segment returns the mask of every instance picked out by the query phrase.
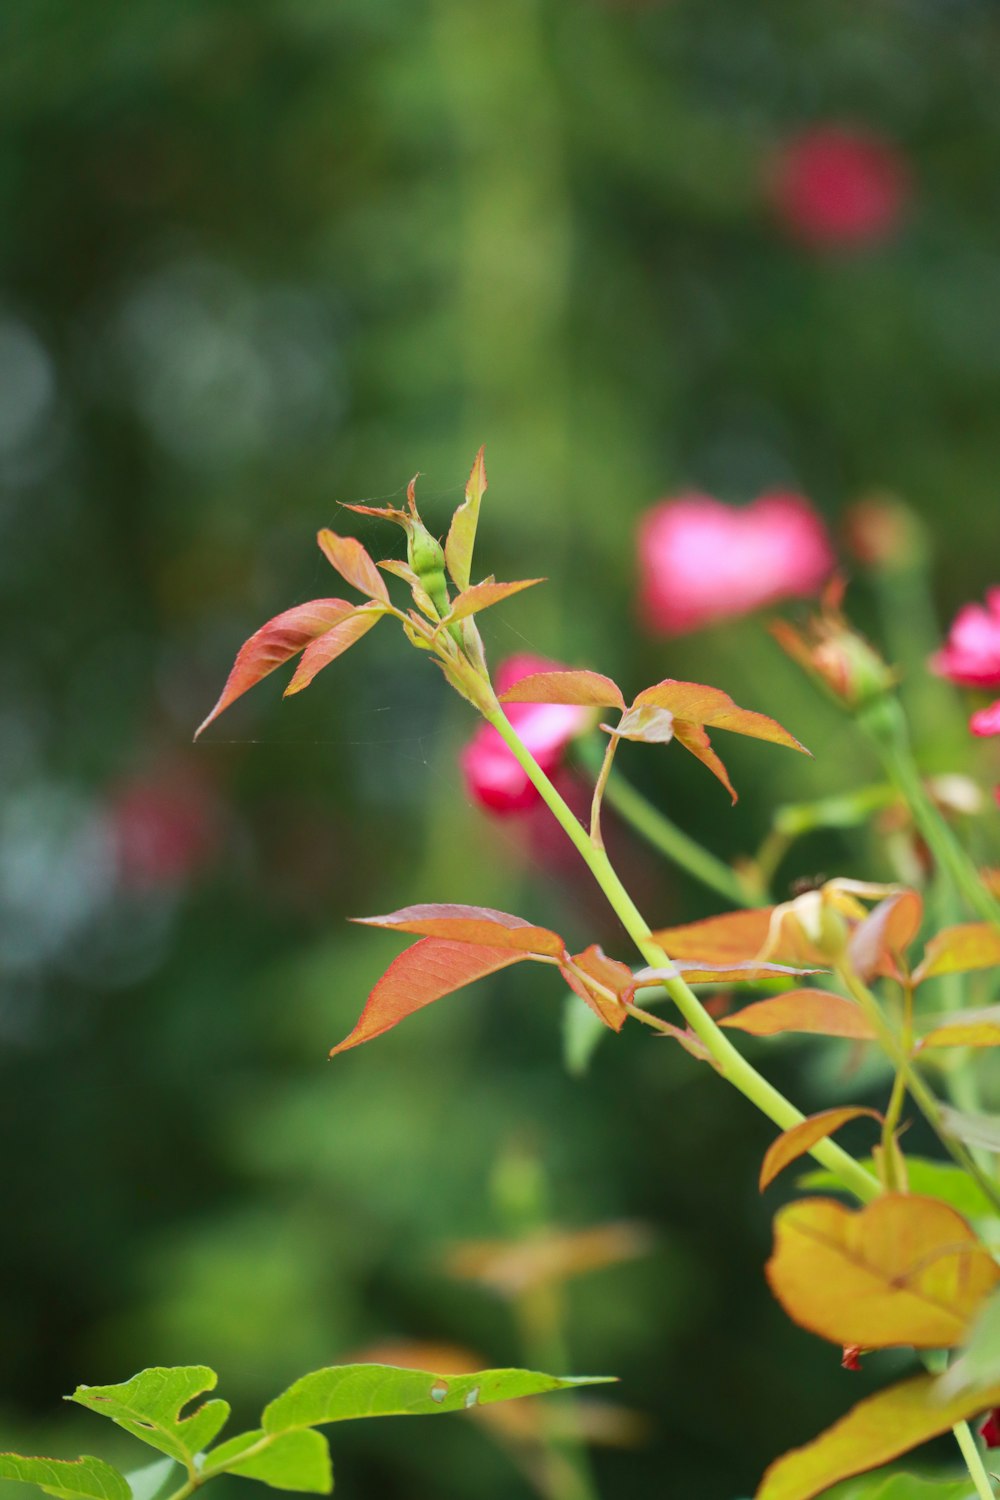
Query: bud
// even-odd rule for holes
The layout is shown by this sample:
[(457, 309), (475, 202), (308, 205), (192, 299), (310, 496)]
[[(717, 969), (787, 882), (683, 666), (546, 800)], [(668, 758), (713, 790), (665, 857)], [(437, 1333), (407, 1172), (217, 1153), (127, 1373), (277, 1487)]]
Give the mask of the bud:
[(926, 559), (928, 547), (926, 530), (919, 518), (906, 504), (891, 494), (876, 493), (863, 498), (848, 508), (844, 523), (845, 540), (851, 552), (864, 566), (874, 570), (897, 572), (919, 566)]
[(784, 621), (773, 621), (769, 629), (779, 645), (838, 700), (848, 708), (859, 709), (881, 698), (895, 687), (897, 674), (862, 636), (854, 630), (840, 609), (844, 580), (836, 578), (825, 592), (820, 613), (810, 618), (803, 631)]
[(440, 616), (446, 615), (451, 607), (445, 572), (445, 558), (443, 548), (427, 529), (414, 511), (407, 529), (407, 548), (408, 560), (426, 593)]

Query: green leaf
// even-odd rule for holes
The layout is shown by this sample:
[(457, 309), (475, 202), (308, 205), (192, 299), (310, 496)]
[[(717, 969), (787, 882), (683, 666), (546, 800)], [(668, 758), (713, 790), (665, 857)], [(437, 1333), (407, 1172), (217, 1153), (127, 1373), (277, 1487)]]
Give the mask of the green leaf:
[(454, 514), (445, 546), (445, 554), (449, 572), (456, 586), (461, 590), (467, 589), (470, 583), (472, 559), (482, 497), (487, 488), (487, 482), (484, 458), (484, 448), (479, 448), (466, 487), (464, 500)]
[(215, 1387), (218, 1377), (209, 1367), (155, 1367), (142, 1371), (127, 1382), (108, 1386), (80, 1386), (69, 1399), (107, 1417), (139, 1439), (187, 1466), (193, 1461), (194, 1455), (204, 1449), (220, 1431), (229, 1416), (229, 1403), (217, 1399), (209, 1401), (185, 1418), (180, 1418), (180, 1409), (195, 1397)]
[[(910, 1190), (915, 1193), (941, 1199), (966, 1217), (974, 1220), (995, 1217), (995, 1209), (981, 1187), (961, 1168), (954, 1164), (907, 1156), (906, 1163)], [(831, 1173), (823, 1169), (816, 1169), (798, 1178), (797, 1185), (808, 1190), (837, 1191), (840, 1181)], [(870, 1171), (877, 1170), (871, 1157), (860, 1163)]]
[(135, 1470), (130, 1470), (126, 1475), (132, 1496), (132, 1500), (153, 1500), (178, 1471), (176, 1461), (165, 1457), (153, 1461)]
[(206, 1477), (223, 1472), (255, 1479), (277, 1489), (326, 1494), (333, 1489), (333, 1476), (328, 1443), (323, 1434), (310, 1430), (296, 1430), (270, 1435), (261, 1428), (235, 1436), (212, 1451), (203, 1471)]
[(963, 1479), (929, 1479), (898, 1472), (888, 1475), (883, 1471), (868, 1474), (826, 1492), (822, 1500), (975, 1500), (975, 1492), (967, 1476)]
[(590, 1384), (605, 1383), (615, 1377), (559, 1377), (518, 1369), (492, 1369), (469, 1374), (443, 1376), (428, 1372), (375, 1364), (358, 1364), (326, 1368), (302, 1377), (265, 1408), (262, 1419), (265, 1432), (275, 1433), (356, 1418), (395, 1415), (430, 1415)]
[(68, 1500), (77, 1500), (83, 1496), (88, 1500), (131, 1500), (131, 1494), (127, 1481), (119, 1471), (99, 1458), (85, 1455), (75, 1460), (61, 1460), (4, 1453), (0, 1455), (0, 1478), (39, 1485), (47, 1493)]
[(940, 1385), (942, 1394), (950, 1396), (966, 1390), (1000, 1383), (1000, 1289), (989, 1299), (976, 1317), (968, 1339), (959, 1357), (941, 1378)]
[(570, 992), (566, 997), (563, 1019), (563, 1063), (568, 1073), (575, 1078), (583, 1077), (588, 1071), (592, 1056), (601, 1039), (607, 1034), (607, 1028), (603, 1023), (575, 993)]
[(963, 1112), (942, 1104), (940, 1108), (941, 1127), (946, 1134), (967, 1144), (981, 1148), (995, 1154), (1000, 1154), (1000, 1114), (992, 1114)]

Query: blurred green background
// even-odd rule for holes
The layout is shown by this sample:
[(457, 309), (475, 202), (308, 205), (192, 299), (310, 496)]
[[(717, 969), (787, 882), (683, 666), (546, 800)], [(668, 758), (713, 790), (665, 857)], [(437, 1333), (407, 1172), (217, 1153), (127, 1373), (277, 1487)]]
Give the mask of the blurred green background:
[[(552, 581), (482, 620), (494, 657), (528, 649), (609, 672), (633, 690), (666, 675), (710, 681), (785, 722), (818, 753), (811, 763), (750, 742), (727, 746), (739, 807), (689, 758), (626, 746), (624, 769), (725, 858), (753, 849), (776, 802), (863, 784), (873, 763), (752, 620), (668, 642), (644, 636), (635, 612), (634, 526), (652, 502), (692, 485), (736, 502), (782, 485), (807, 493), (836, 529), (843, 506), (874, 488), (901, 493), (930, 526), (941, 618), (997, 580), (1000, 371), (1000, 11), (993, 0), (632, 0), (8, 0), (0, 14), (0, 568), (7, 625), (0, 661), (0, 1162), (0, 1440), (23, 1451), (110, 1451), (94, 1421), (57, 1405), (75, 1383), (116, 1381), (149, 1363), (209, 1362), (244, 1417), (294, 1375), (392, 1338), (460, 1342), (498, 1365), (525, 1357), (507, 1310), (441, 1273), (442, 1247), (502, 1229), (492, 1182), (505, 1151), (536, 1152), (560, 1226), (636, 1217), (656, 1232), (653, 1253), (571, 1286), (571, 1367), (621, 1375), (621, 1403), (652, 1418), (645, 1445), (595, 1457), (602, 1493), (726, 1500), (751, 1492), (769, 1458), (828, 1423), (874, 1379), (841, 1373), (835, 1351), (788, 1325), (764, 1290), (770, 1212), (754, 1186), (770, 1128), (685, 1056), (628, 1028), (580, 1080), (562, 1070), (559, 985), (519, 970), (431, 1010), (371, 1048), (325, 1063), (399, 943), (344, 920), (426, 899), (492, 903), (630, 955), (585, 879), (534, 820), (492, 821), (467, 802), (455, 765), (471, 714), (386, 628), (287, 704), (275, 677), (190, 745), (245, 635), (292, 602), (339, 591), (312, 540), (321, 524), (355, 532), (381, 557), (396, 543), (335, 503), (398, 497), (417, 468), (424, 518), (442, 531), (481, 441), (490, 477), (478, 571)], [(764, 185), (770, 152), (797, 133), (833, 119), (885, 136), (903, 153), (913, 186), (900, 224), (884, 242), (836, 254), (801, 245), (770, 209)], [(364, 1424), (334, 1434), (338, 1491), (346, 1497), (529, 1495), (526, 1478), (468, 1422)], [(661, 926), (718, 911), (719, 900), (664, 868), (619, 828), (615, 845), (642, 907)], [(781, 873), (890, 874), (879, 846), (815, 839)], [(816, 1108), (857, 1084), (790, 1048), (774, 1064), (776, 1079)], [(932, 769), (963, 769), (956, 721), (923, 749)], [(913, 669), (914, 700), (932, 731), (948, 705)], [(855, 590), (858, 618), (881, 629), (865, 582)]]

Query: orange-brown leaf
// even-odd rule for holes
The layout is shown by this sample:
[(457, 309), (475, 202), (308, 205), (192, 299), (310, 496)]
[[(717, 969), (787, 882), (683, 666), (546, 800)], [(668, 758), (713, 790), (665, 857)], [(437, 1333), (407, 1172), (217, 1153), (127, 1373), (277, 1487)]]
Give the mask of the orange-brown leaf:
[(615, 1032), (619, 1032), (627, 1018), (625, 1003), (630, 999), (635, 987), (631, 969), (622, 962), (608, 958), (599, 945), (592, 945), (572, 958), (559, 969), (567, 984), (594, 1012), (602, 1022)]
[(970, 923), (943, 929), (927, 943), (922, 961), (914, 975), (915, 983), (944, 974), (976, 970), (1000, 965), (1000, 930), (991, 923)]
[(793, 1321), (836, 1344), (876, 1348), (906, 1345), (922, 1348), (952, 1347), (962, 1341), (978, 1308), (1000, 1280), (1000, 1270), (963, 1217), (937, 1198), (888, 1192), (856, 1212), (828, 1198), (806, 1199), (783, 1208), (775, 1219), (775, 1249), (766, 1269), (772, 1291)]
[(529, 954), (508, 948), (479, 946), (426, 936), (399, 955), (392, 963), (372, 990), (357, 1024), (347, 1038), (331, 1050), (331, 1056), (370, 1040), (391, 1029), (416, 1011), (480, 978), (527, 959)]
[(387, 915), (354, 919), (357, 923), (481, 946), (501, 947), (522, 952), (560, 957), (566, 952), (562, 938), (551, 930), (531, 924), (517, 916), (486, 907), (441, 903), (412, 905)]
[(654, 1238), (647, 1226), (627, 1221), (619, 1221), (576, 1230), (542, 1230), (525, 1238), (510, 1240), (470, 1241), (455, 1246), (446, 1257), (446, 1269), (454, 1278), (478, 1282), (504, 1297), (515, 1298), (537, 1287), (561, 1283), (578, 1276), (646, 1254), (653, 1246)]
[(856, 1405), (847, 1415), (809, 1444), (785, 1454), (769, 1467), (756, 1494), (756, 1500), (812, 1500), (838, 1482), (880, 1466), (1000, 1402), (1000, 1385), (943, 1401), (935, 1376), (922, 1374), (880, 1392)]
[[(755, 960), (771, 938), (771, 922), (774, 906), (731, 912), (672, 928), (661, 929), (653, 933), (654, 940), (674, 958), (691, 958), (703, 962), (706, 967)], [(767, 958), (793, 963), (802, 962), (826, 969), (830, 964), (818, 951), (807, 943), (796, 924), (782, 923)]]
[(240, 649), (217, 703), (196, 731), (195, 738), (236, 699), (278, 667), (282, 665), (353, 612), (355, 607), (347, 601), (339, 599), (320, 599), (296, 606), (271, 619), (248, 639)]
[(849, 957), (853, 968), (866, 980), (881, 972), (895, 975), (898, 971), (897, 960), (903, 957), (919, 931), (923, 914), (923, 904), (919, 894), (912, 890), (904, 890), (881, 901), (853, 930), (849, 944)]
[(672, 960), (669, 966), (645, 968), (634, 974), (633, 990), (681, 977), (689, 984), (701, 984), (722, 983), (728, 985), (775, 978), (796, 977), (817, 971), (792, 967), (766, 962), (749, 961), (725, 965), (705, 965), (696, 960)]
[(284, 696), (294, 695), (307, 687), (321, 670), (345, 652), (377, 624), (386, 612), (384, 605), (370, 602), (353, 610), (323, 635), (307, 646), (291, 681), (285, 690)]
[(527, 675), (500, 696), (500, 702), (529, 702), (600, 707), (613, 707), (625, 710), (624, 698), (616, 684), (604, 675), (587, 670), (554, 670)]
[(882, 1118), (875, 1110), (862, 1107), (840, 1107), (826, 1110), (811, 1116), (779, 1135), (768, 1149), (763, 1160), (758, 1187), (762, 1192), (786, 1166), (810, 1150), (820, 1141), (827, 1138), (851, 1120), (864, 1116), (878, 1120)]
[(675, 718), (673, 726), (675, 739), (680, 743), (714, 774), (728, 791), (734, 804), (738, 799), (723, 763), (711, 745), (707, 732), (698, 722)]
[(667, 709), (679, 718), (782, 745), (809, 754), (805, 747), (776, 721), (768, 716), (741, 708), (725, 692), (702, 684), (667, 679), (639, 693), (634, 704), (649, 703)]
[(504, 583), (490, 579), (465, 589), (455, 599), (447, 617), (449, 623), (457, 622), (526, 589), (546, 581), (543, 577)]
[(770, 1036), (788, 1033), (812, 1034), (860, 1040), (874, 1040), (877, 1034), (856, 1002), (840, 995), (814, 990), (804, 989), (785, 992), (751, 1004), (721, 1020), (722, 1026), (738, 1029), (756, 1036)]
[(388, 591), (382, 577), (364, 546), (356, 538), (340, 536), (327, 528), (319, 530), (317, 541), (326, 558), (345, 580), (367, 597), (385, 602), (389, 599)]

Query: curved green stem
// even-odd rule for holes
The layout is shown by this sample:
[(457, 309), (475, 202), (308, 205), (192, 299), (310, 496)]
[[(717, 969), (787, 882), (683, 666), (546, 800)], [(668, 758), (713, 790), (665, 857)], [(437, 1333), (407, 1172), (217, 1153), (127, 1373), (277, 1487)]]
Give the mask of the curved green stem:
[[(603, 797), (627, 823), (669, 860), (701, 883), (735, 904), (752, 907), (768, 900), (767, 890), (756, 889), (724, 862), (705, 849), (658, 810), (616, 771), (607, 777)], [(585, 768), (597, 777), (601, 774), (602, 759), (593, 740), (578, 741), (577, 752)]]
[[(483, 710), (488, 721), (497, 730), (589, 868), (632, 941), (651, 968), (670, 968), (670, 958), (654, 939), (650, 929), (611, 864), (604, 848), (597, 847), (520, 739), (498, 704)], [(700, 1000), (681, 977), (664, 979), (663, 986), (694, 1033), (706, 1047), (721, 1074), (784, 1131), (802, 1122), (805, 1116), (743, 1057), (701, 1004)], [(812, 1155), (837, 1177), (844, 1187), (862, 1201), (869, 1201), (880, 1194), (881, 1186), (873, 1176), (836, 1143), (826, 1139), (812, 1147)]]
[(976, 1486), (977, 1495), (983, 1500), (995, 1500), (995, 1492), (990, 1478), (984, 1464), (974, 1436), (967, 1422), (960, 1422), (952, 1430), (970, 1475)]

